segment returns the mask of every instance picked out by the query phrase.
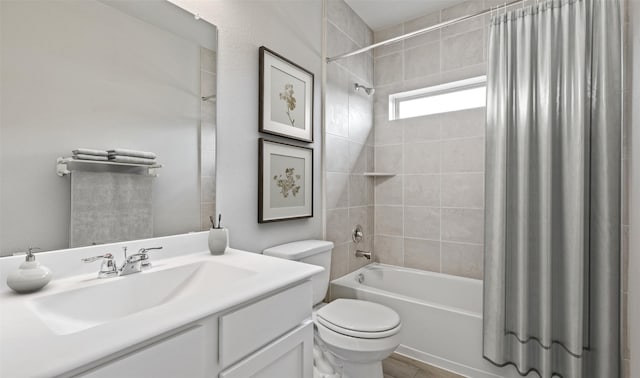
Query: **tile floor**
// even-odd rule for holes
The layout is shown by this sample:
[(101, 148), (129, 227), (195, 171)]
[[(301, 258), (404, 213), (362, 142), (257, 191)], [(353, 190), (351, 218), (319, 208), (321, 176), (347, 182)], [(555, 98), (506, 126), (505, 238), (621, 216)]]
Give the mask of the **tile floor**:
[(463, 378), (463, 376), (408, 358), (395, 353), (383, 361), (383, 366), (384, 378)]

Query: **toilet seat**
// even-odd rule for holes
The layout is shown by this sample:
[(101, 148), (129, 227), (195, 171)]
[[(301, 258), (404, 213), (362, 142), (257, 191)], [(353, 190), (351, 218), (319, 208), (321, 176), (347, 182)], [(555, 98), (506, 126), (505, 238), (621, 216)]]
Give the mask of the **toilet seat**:
[(333, 330), (323, 325), (316, 316), (315, 325), (316, 331), (319, 339), (329, 350), (333, 354), (346, 361), (350, 361), (355, 363), (378, 362), (385, 358), (395, 350), (400, 343), (400, 325), (393, 330), (397, 333), (390, 336), (377, 338), (362, 338), (350, 336)]
[(389, 337), (398, 333), (400, 329), (400, 317), (395, 311), (385, 306), (375, 303), (361, 300), (345, 299), (338, 299), (319, 309), (316, 313), (316, 319), (318, 323), (333, 331), (346, 336), (363, 339), (377, 339)]

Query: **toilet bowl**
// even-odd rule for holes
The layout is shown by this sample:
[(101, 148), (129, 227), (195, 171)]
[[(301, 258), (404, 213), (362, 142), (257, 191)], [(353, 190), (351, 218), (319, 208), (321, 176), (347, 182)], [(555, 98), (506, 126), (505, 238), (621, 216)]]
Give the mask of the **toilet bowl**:
[[(333, 243), (325, 241), (306, 240), (269, 248), (262, 254), (323, 266), (325, 271), (311, 278), (314, 294), (314, 304), (313, 319), (315, 332), (314, 377), (375, 378), (383, 378), (381, 361), (392, 353), (400, 343), (401, 319), (395, 311), (383, 305), (362, 300), (348, 299), (337, 299), (327, 304), (321, 302), (327, 291), (329, 280), (329, 272)], [(332, 366), (326, 367), (327, 362)]]
[(336, 371), (346, 378), (383, 378), (381, 361), (388, 356), (396, 349), (400, 342), (399, 332), (401, 327), (400, 319), (397, 313), (389, 308), (378, 304), (361, 300), (345, 299), (337, 299), (314, 312), (314, 322), (317, 338), (334, 357), (333, 362)]

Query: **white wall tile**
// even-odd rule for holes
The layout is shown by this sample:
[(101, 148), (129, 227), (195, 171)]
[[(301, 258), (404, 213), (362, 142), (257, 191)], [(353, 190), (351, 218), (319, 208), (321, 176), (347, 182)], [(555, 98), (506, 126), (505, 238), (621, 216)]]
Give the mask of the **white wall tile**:
[(404, 50), (404, 80), (410, 80), (425, 76), (436, 74), (440, 72), (440, 44), (438, 40), (427, 44)]
[(326, 177), (327, 202), (326, 207), (327, 209), (344, 208), (348, 206), (349, 192), (349, 174), (345, 173), (341, 173), (327, 172)]
[(483, 208), (484, 200), (484, 173), (467, 173), (465, 174), (443, 174), (441, 177), (442, 201), (441, 203), (443, 207), (456, 207), (479, 208)]
[(441, 222), (441, 237), (443, 241), (449, 241), (469, 243), (483, 243), (484, 237), (484, 211), (480, 209), (443, 208)]
[(350, 233), (348, 213), (348, 209), (335, 209), (333, 210), (327, 210), (327, 239), (337, 244), (348, 242), (351, 240)]
[[(443, 22), (449, 20), (459, 17), (479, 12), (485, 9), (483, 1), (475, 0), (471, 0), (442, 10), (441, 13)], [(442, 34), (442, 39), (452, 35), (482, 28), (484, 21), (482, 17), (477, 17), (442, 28), (441, 32)]]
[(425, 173), (440, 173), (440, 142), (436, 142), (409, 143), (404, 145), (404, 172), (408, 174)]
[(373, 181), (371, 177), (367, 177), (360, 174), (353, 174), (350, 176), (349, 191), (349, 206), (360, 206), (373, 205), (374, 194)]
[(453, 36), (442, 40), (441, 44), (442, 48), (441, 61), (442, 67), (449, 69), (454, 69), (466, 66), (474, 65), (484, 61), (484, 35), (482, 29), (478, 29), (470, 32)]
[(444, 273), (478, 279), (482, 279), (483, 273), (483, 245), (479, 244), (466, 244), (443, 242), (441, 245), (442, 271)]
[(403, 205), (403, 175), (397, 175), (392, 177), (379, 177), (375, 178), (375, 205)]
[(373, 147), (368, 145), (352, 142), (348, 142), (349, 154), (349, 165), (351, 173), (361, 173), (371, 171), (373, 170)]
[(404, 207), (404, 236), (409, 237), (436, 240), (440, 240), (440, 220), (441, 212), (439, 207)]
[(377, 234), (374, 239), (374, 259), (376, 262), (393, 265), (403, 266), (404, 262), (403, 254), (404, 240), (402, 237), (379, 236)]
[[(440, 22), (440, 12), (435, 12), (406, 22), (404, 24), (405, 33), (411, 32), (435, 25)], [(431, 31), (406, 40), (403, 42), (405, 43), (404, 48), (407, 49), (417, 46), (432, 42), (439, 41), (440, 37), (440, 29)]]
[(404, 175), (404, 201), (406, 206), (440, 206), (441, 201), (440, 184), (440, 175), (434, 174), (429, 175)]
[(375, 153), (375, 169), (377, 172), (402, 173), (403, 151), (402, 145), (390, 145), (388, 146), (380, 146), (376, 148)]
[(403, 121), (390, 121), (383, 118), (378, 117), (375, 122), (374, 133), (375, 131), (375, 137), (374, 139), (375, 145), (394, 144), (398, 144), (403, 143), (403, 131), (404, 125)]
[(349, 74), (343, 67), (337, 64), (332, 64), (327, 66), (326, 109), (326, 129), (327, 133), (345, 137), (348, 137), (349, 107), (348, 109), (349, 100), (348, 96), (349, 90)]
[(376, 58), (374, 62), (374, 85), (379, 86), (400, 82), (403, 80), (402, 62), (403, 60), (402, 53), (395, 53), (381, 57)]
[(478, 172), (483, 172), (484, 168), (484, 138), (471, 138), (467, 139), (442, 140), (441, 144), (441, 149), (442, 153), (441, 157), (443, 173)]
[(375, 211), (374, 226), (376, 235), (384, 235), (403, 236), (403, 208), (396, 206), (375, 206)]
[(349, 273), (349, 268), (348, 264), (349, 260), (349, 243), (335, 244), (332, 253), (331, 257), (330, 278), (332, 280), (338, 278), (345, 275)]
[(329, 172), (339, 172), (348, 173), (350, 169), (349, 162), (350, 164), (349, 155), (349, 143), (347, 139), (328, 134), (325, 139), (326, 149), (326, 170)]
[(364, 206), (362, 207), (349, 207), (349, 231), (351, 232), (358, 224), (362, 226), (363, 232), (365, 237), (372, 237), (374, 233), (374, 206)]
[[(400, 25), (393, 26), (389, 28), (374, 32), (374, 42), (380, 42), (404, 34), (403, 25), (399, 24)], [(378, 57), (383, 56), (395, 52), (403, 50), (403, 42), (398, 42), (392, 44), (381, 46), (374, 49), (374, 57)]]
[[(373, 101), (371, 97), (360, 91), (358, 93), (351, 90), (348, 101), (349, 139), (354, 142), (365, 144), (373, 133)], [(353, 83), (357, 80), (352, 79)]]
[(402, 120), (404, 123), (404, 143), (412, 143), (440, 139), (441, 133), (441, 119), (440, 115), (430, 115), (428, 116), (415, 117)]
[(441, 134), (443, 139), (473, 137), (484, 137), (485, 133), (485, 109), (483, 106), (482, 108), (470, 109), (459, 111), (440, 114), (441, 124)]
[(440, 270), (440, 242), (436, 241), (408, 238), (404, 238), (404, 266), (411, 268), (439, 272)]

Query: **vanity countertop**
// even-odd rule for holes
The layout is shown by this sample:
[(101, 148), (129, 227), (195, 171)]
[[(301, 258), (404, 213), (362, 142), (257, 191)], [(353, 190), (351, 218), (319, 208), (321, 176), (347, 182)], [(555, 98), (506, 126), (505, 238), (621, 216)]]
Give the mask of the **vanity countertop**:
[[(21, 377), (56, 376), (73, 370), (165, 333), (288, 286), (301, 282), (321, 271), (321, 267), (264, 256), (259, 254), (230, 249), (224, 255), (212, 256), (207, 250), (180, 256), (154, 260), (154, 268), (134, 275), (99, 280), (95, 272), (53, 280), (47, 287), (36, 293), (21, 295), (8, 291), (0, 292), (0, 376)], [(253, 272), (245, 277), (230, 280), (221, 285), (205, 285), (205, 278), (185, 295), (135, 313), (72, 333), (60, 334), (51, 330), (34, 311), (34, 304), (42, 298), (71, 290), (103, 284), (107, 281), (127, 280), (136, 275), (144, 275), (178, 266), (211, 262)]]

